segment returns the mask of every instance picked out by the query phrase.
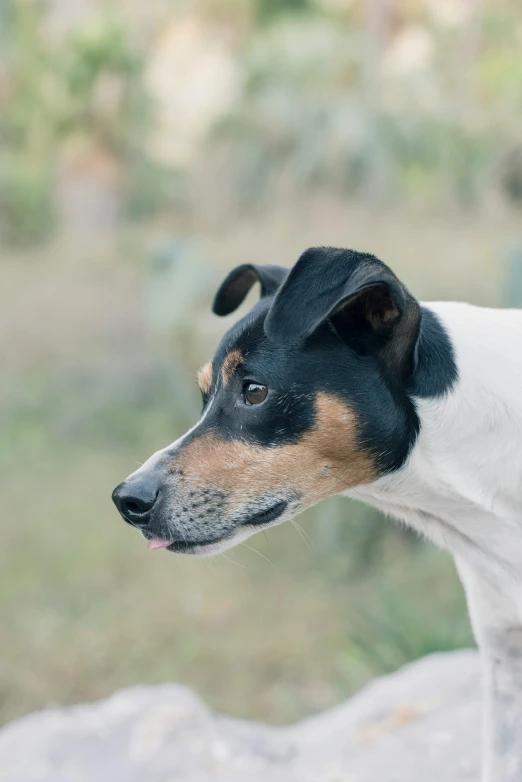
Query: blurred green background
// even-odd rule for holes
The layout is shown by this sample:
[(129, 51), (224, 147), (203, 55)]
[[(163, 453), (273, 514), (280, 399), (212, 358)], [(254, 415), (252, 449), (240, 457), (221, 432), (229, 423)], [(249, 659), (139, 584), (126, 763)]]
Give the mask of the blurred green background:
[(192, 686), (218, 710), (281, 723), (326, 707), (350, 695), (368, 679), (426, 653), (472, 643), (463, 595), (450, 559), (365, 507), (338, 498), (211, 561), (195, 560), (148, 552), (139, 536), (121, 522), (109, 499), (112, 488), (155, 450), (173, 441), (197, 418), (200, 402), (194, 376), (234, 317), (220, 321), (209, 313), (210, 300), (225, 271), (244, 261), (291, 265), (306, 246), (325, 243), (373, 252), (392, 265), (419, 298), (459, 298), (485, 305), (522, 305), (522, 8), (516, 0), (154, 0), (104, 3), (93, 0), (0, 0), (0, 363), (2, 543), (0, 553), (0, 721), (47, 705), (93, 699), (126, 685), (173, 680)]

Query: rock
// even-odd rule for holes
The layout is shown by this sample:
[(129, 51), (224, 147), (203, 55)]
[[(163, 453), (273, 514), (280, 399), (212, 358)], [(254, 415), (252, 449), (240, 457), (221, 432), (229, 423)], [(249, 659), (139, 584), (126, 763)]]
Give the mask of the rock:
[(478, 780), (480, 745), (480, 664), (476, 653), (466, 651), (432, 656), (410, 665), (394, 675), (378, 679), (347, 703), (288, 728), (273, 728), (214, 715), (191, 691), (176, 685), (130, 688), (98, 703), (42, 712), (9, 725), (0, 732), (0, 765), (2, 782), (176, 782), (382, 782), (469, 782)]

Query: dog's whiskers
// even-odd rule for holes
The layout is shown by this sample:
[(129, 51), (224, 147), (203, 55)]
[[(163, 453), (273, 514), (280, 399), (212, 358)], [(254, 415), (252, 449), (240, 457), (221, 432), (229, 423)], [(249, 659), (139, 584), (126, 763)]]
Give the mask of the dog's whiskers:
[(248, 566), (242, 564), (234, 560), (228, 556), (223, 552), (221, 552), (221, 556), (231, 563), (243, 569), (248, 570)]
[(254, 548), (255, 547), (250, 546), (243, 542), (243, 543), (239, 544), (252, 551), (262, 558), (263, 559), (267, 561), (276, 571), (281, 572), (279, 568), (266, 556), (261, 552)]
[(315, 553), (314, 547), (312, 541), (310, 537), (300, 526), (294, 519), (290, 519), (292, 525), (296, 530), (304, 542), (306, 546), (311, 553)]

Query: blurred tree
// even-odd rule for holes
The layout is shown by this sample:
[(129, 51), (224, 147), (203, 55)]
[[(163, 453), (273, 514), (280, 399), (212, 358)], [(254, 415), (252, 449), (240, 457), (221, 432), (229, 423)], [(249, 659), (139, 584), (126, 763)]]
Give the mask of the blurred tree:
[[(96, 203), (112, 205), (119, 197), (134, 218), (152, 215), (165, 203), (167, 192), (164, 170), (150, 160), (144, 145), (152, 116), (152, 103), (143, 85), (144, 53), (132, 40), (124, 20), (108, 10), (93, 13), (73, 28), (60, 44), (46, 36), (46, 5), (38, 0), (19, 2), (0, 0), (0, 198), (0, 236), (10, 244), (37, 243), (49, 238), (57, 224), (56, 194), (65, 194), (61, 216), (68, 218), (76, 200), (81, 212), (88, 211), (89, 204), (94, 205), (97, 219)], [(117, 216), (122, 211), (116, 205), (102, 211)], [(84, 197), (70, 198), (72, 190), (77, 196), (83, 185), (86, 189)], [(75, 190), (74, 178), (82, 180)]]
[(256, 0), (257, 19), (262, 23), (269, 22), (279, 15), (294, 12), (303, 12), (311, 9), (312, 5), (311, 0)]
[(54, 68), (46, 48), (42, 32), (43, 4), (39, 2), (13, 3), (4, 1), (0, 6), (0, 32), (2, 44), (2, 58), (0, 62), (0, 234), (5, 241), (12, 244), (36, 243), (47, 238), (55, 227), (55, 214), (53, 198), (54, 169), (53, 140), (56, 127), (55, 112)]
[(56, 222), (56, 215), (53, 198), (54, 179), (51, 167), (47, 161), (39, 158), (32, 159), (24, 154), (15, 152), (10, 155), (4, 152), (0, 157), (0, 236), (7, 244), (14, 245), (36, 244), (50, 237)]
[[(86, 173), (83, 161), (91, 156), (94, 161), (104, 159), (107, 164), (101, 172), (97, 188), (108, 189), (108, 200), (123, 199), (123, 208), (133, 219), (151, 216), (164, 204), (167, 192), (164, 169), (151, 160), (145, 149), (145, 142), (152, 119), (153, 107), (143, 83), (144, 52), (133, 43), (122, 20), (110, 13), (96, 14), (71, 32), (60, 55), (60, 70), (64, 87), (64, 100), (60, 118), (59, 133), (69, 151), (65, 176), (85, 179)], [(96, 166), (91, 166), (90, 177), (96, 177)], [(107, 177), (108, 167), (115, 173)]]
[(122, 22), (113, 16), (104, 14), (92, 18), (72, 31), (67, 40), (61, 59), (61, 67), (66, 93), (66, 101), (61, 122), (61, 129), (63, 133), (90, 132), (97, 140), (120, 153), (142, 143), (144, 133), (148, 126), (151, 107), (142, 83), (142, 76), (144, 61), (142, 52), (132, 43)]

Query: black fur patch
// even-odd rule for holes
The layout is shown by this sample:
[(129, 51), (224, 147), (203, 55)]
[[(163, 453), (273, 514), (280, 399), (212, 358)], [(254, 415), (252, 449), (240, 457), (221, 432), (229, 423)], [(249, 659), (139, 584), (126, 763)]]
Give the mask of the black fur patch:
[(408, 385), (408, 392), (413, 396), (423, 398), (440, 397), (450, 392), (458, 379), (458, 372), (455, 352), (449, 336), (437, 315), (427, 307), (421, 307), (421, 328), (415, 351), (414, 371)]
[(288, 269), (279, 266), (265, 265), (244, 264), (231, 271), (221, 285), (216, 294), (213, 305), (213, 311), (216, 315), (225, 316), (236, 310), (241, 304), (252, 287), (256, 282), (260, 283), (262, 298), (274, 295), (288, 273)]

